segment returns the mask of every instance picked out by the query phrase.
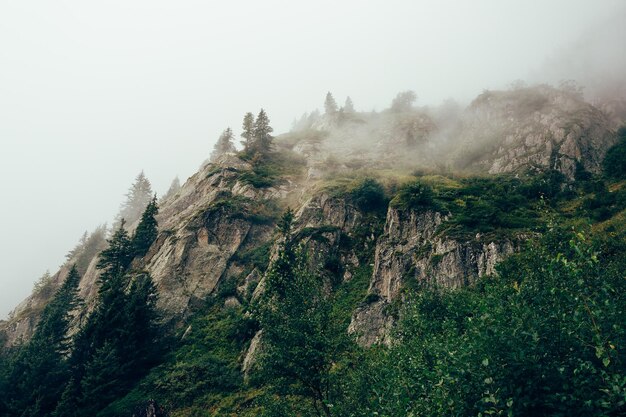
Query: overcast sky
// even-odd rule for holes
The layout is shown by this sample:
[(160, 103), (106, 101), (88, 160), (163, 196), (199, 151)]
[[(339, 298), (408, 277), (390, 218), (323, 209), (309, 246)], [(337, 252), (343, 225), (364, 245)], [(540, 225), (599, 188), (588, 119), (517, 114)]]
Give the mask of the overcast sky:
[[(136, 174), (143, 169), (157, 192), (163, 193), (177, 174), (183, 182), (207, 158), (221, 130), (231, 125), (238, 135), (243, 113), (266, 108), (276, 132), (287, 131), (293, 118), (321, 106), (326, 92), (332, 91), (340, 104), (350, 94), (358, 110), (384, 109), (399, 90), (416, 90), (419, 104), (436, 104), (449, 97), (467, 101), (486, 88), (501, 88), (516, 79), (529, 77), (562, 50), (574, 44), (581, 35), (624, 10), (624, 0), (365, 1), (276, 1), (64, 1), (0, 0), (0, 232), (0, 319), (30, 292), (34, 281), (48, 268), (54, 273), (83, 232), (112, 219)], [(624, 52), (624, 38), (615, 43)]]

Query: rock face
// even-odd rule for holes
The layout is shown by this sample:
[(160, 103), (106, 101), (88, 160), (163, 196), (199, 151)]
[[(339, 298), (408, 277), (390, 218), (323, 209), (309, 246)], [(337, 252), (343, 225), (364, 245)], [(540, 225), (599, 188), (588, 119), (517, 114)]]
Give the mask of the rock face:
[[(355, 227), (359, 226), (362, 214), (344, 198), (334, 198), (325, 193), (321, 193), (305, 200), (295, 214), (294, 229), (293, 233), (301, 239), (308, 249), (309, 262), (317, 268), (337, 252), (342, 236), (350, 236)], [(247, 375), (257, 358), (259, 352), (262, 348), (262, 330), (258, 330), (244, 356), (242, 371)], [(265, 280), (261, 278), (251, 297), (252, 301), (257, 301), (265, 289)], [(245, 279), (246, 283), (237, 291), (249, 292), (245, 289), (249, 282), (257, 282), (259, 273), (255, 270)], [(354, 265), (359, 263), (353, 254), (349, 254), (341, 260), (344, 265)]]
[(390, 207), (388, 211), (383, 235), (379, 238), (376, 247), (374, 267), (369, 289), (368, 303), (358, 309), (355, 313), (349, 330), (357, 335), (358, 341), (365, 346), (375, 343), (388, 343), (390, 330), (393, 319), (389, 313), (391, 303), (402, 298), (402, 290), (407, 287), (425, 284), (446, 287), (457, 287), (470, 284), (479, 277), (493, 273), (495, 264), (505, 256), (515, 251), (516, 243), (508, 239), (493, 241), (485, 241), (479, 236), (465, 242), (450, 238), (439, 232), (439, 226), (447, 219), (447, 215), (432, 210), (419, 212)]
[[(250, 169), (249, 164), (233, 156), (226, 155), (214, 164), (205, 165), (200, 171), (190, 178), (176, 194), (162, 203), (159, 216), (159, 235), (140, 265), (133, 265), (150, 272), (159, 295), (157, 307), (163, 312), (164, 319), (179, 321), (187, 315), (188, 311), (216, 289), (221, 280), (240, 272), (238, 265), (232, 260), (234, 253), (271, 238), (273, 227), (260, 221), (257, 212), (266, 204), (277, 198), (284, 198), (295, 186), (285, 185), (273, 188), (258, 189), (239, 181), (239, 172)], [(12, 313), (8, 321), (0, 323), (0, 333), (4, 334), (5, 346), (12, 346), (31, 337), (41, 311), (51, 296), (43, 297), (33, 294), (18, 306)], [(79, 287), (79, 292), (87, 307), (76, 315), (75, 326), (92, 309), (97, 295), (99, 271), (95, 268), (98, 258), (94, 258), (83, 275)], [(53, 278), (54, 289), (58, 288), (67, 274), (68, 266), (64, 266)]]
[(578, 94), (544, 86), (509, 91), (495, 92), (487, 91), (477, 97), (466, 111), (459, 132), (462, 139), (455, 163), (458, 168), (493, 174), (508, 173), (530, 168), (559, 170), (568, 178), (573, 178), (578, 161), (588, 172), (598, 172), (607, 149), (615, 143), (614, 123), (606, 113), (586, 102)]

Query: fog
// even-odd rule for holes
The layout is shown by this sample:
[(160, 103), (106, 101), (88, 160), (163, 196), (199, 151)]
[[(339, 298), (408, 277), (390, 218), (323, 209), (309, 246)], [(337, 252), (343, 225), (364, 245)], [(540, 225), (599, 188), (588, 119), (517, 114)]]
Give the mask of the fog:
[(623, 21), (626, 11), (623, 0), (479, 1), (275, 1), (124, 1), (92, 2), (78, 1), (0, 1), (0, 177), (3, 181), (0, 208), (0, 319), (31, 291), (34, 281), (48, 269), (53, 273), (84, 232), (114, 218), (129, 186), (142, 168), (158, 193), (163, 194), (176, 174), (184, 181), (207, 158), (221, 131), (230, 125), (238, 136), (243, 113), (266, 108), (276, 133), (288, 131), (294, 118), (322, 106), (326, 92), (331, 90), (341, 105), (348, 94), (360, 112), (386, 108), (398, 91), (413, 90), (418, 94), (417, 105), (438, 105), (449, 97), (467, 103), (484, 89), (500, 89), (517, 79), (554, 82), (571, 78), (583, 79), (594, 91), (617, 91), (606, 87), (606, 79), (620, 81), (626, 71)]

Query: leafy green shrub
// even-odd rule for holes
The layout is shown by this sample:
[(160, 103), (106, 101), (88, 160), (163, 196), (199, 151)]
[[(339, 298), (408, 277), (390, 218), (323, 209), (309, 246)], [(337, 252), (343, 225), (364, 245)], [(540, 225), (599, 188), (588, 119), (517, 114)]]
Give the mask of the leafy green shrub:
[(378, 350), (367, 356), (352, 374), (346, 389), (351, 415), (468, 415), (617, 416), (626, 413), (626, 363), (623, 358), (626, 347), (626, 330), (623, 325), (626, 287), (622, 272), (626, 266), (626, 235), (591, 240), (582, 234), (553, 229), (542, 239), (499, 265), (499, 276), (484, 278), (474, 287), (459, 289), (422, 289), (408, 298), (408, 304), (404, 307), (395, 343), (390, 349)]
[[(467, 178), (460, 181), (460, 187), (446, 189), (439, 191), (437, 197), (452, 215), (441, 227), (447, 233), (460, 238), (468, 238), (477, 233), (496, 233), (501, 234), (510, 231), (532, 229), (536, 227), (538, 220), (537, 205), (544, 195), (541, 191), (550, 181), (539, 175), (526, 180), (504, 176), (480, 178)], [(558, 180), (557, 176), (550, 176), (554, 180)]]
[(222, 395), (232, 394), (242, 387), (243, 379), (240, 369), (239, 356), (245, 345), (252, 337), (256, 329), (249, 319), (245, 318), (240, 309), (221, 310), (217, 302), (204, 312), (199, 314), (191, 323), (183, 339), (174, 346), (165, 363), (153, 369), (148, 376), (127, 395), (109, 406), (102, 415), (107, 416), (127, 415), (138, 404), (150, 398), (155, 398), (168, 409), (180, 409), (196, 404), (206, 404)]
[(403, 186), (390, 203), (393, 207), (397, 207), (403, 209), (424, 210), (441, 210), (442, 206), (436, 202), (434, 193), (431, 187), (418, 181), (416, 181)]
[(357, 183), (350, 192), (350, 196), (352, 200), (359, 209), (365, 212), (374, 212), (384, 210), (387, 204), (387, 200), (383, 186), (377, 181), (371, 178), (365, 178)]

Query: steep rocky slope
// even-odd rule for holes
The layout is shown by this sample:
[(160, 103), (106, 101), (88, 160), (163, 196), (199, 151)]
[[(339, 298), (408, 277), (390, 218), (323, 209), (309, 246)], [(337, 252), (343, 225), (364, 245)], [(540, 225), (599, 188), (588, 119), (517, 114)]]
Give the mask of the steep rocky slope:
[[(200, 303), (209, 294), (213, 292), (224, 277), (238, 274), (245, 268), (232, 259), (236, 253), (245, 251), (269, 239), (273, 230), (270, 218), (277, 209), (274, 205), (279, 198), (284, 198), (298, 187), (285, 180), (280, 186), (258, 189), (239, 180), (239, 173), (250, 169), (249, 164), (233, 156), (225, 156), (216, 164), (206, 165), (186, 182), (176, 195), (164, 202), (158, 217), (160, 233), (155, 243), (141, 262), (135, 262), (134, 268), (146, 270), (151, 273), (159, 294), (159, 308), (167, 320), (180, 322), (195, 304)], [(34, 294), (16, 307), (1, 329), (5, 336), (5, 345), (11, 346), (31, 336), (40, 312), (49, 298)], [(76, 323), (92, 308), (97, 293), (99, 272), (96, 268), (97, 258), (93, 257), (80, 282), (80, 296), (85, 302), (84, 310), (78, 313)], [(77, 259), (71, 259), (54, 276), (51, 284), (54, 291), (64, 279), (71, 265)]]
[[(263, 266), (250, 260), (258, 253), (271, 251), (276, 217), (289, 205), (296, 211), (296, 234), (308, 245), (312, 263), (323, 266), (329, 278), (349, 281), (358, 268), (371, 266), (369, 296), (354, 314), (350, 329), (366, 345), (385, 340), (394, 317), (394, 306), (402, 300), (403, 288), (429, 283), (453, 287), (469, 284), (478, 277), (493, 273), (495, 263), (518, 248), (525, 235), (493, 237), (476, 234), (462, 237), (441, 233), (440, 226), (454, 215), (444, 210), (417, 210), (389, 207), (386, 213), (366, 213), (357, 206), (348, 194), (334, 193), (319, 184), (331, 176), (371, 168), (393, 168), (411, 171), (422, 166), (415, 161), (437, 161), (443, 149), (458, 148), (455, 161), (446, 160), (448, 165), (482, 174), (501, 174), (533, 168), (559, 170), (572, 179), (578, 162), (588, 171), (597, 172), (606, 150), (615, 142), (613, 113), (610, 120), (602, 111), (573, 94), (547, 86), (503, 92), (487, 92), (478, 97), (466, 111), (454, 135), (442, 140), (440, 129), (424, 109), (399, 114), (387, 113), (371, 116), (360, 113), (342, 121), (321, 120), (304, 132), (293, 132), (277, 140), (279, 152), (289, 149), (304, 156), (295, 169), (305, 175), (287, 175), (274, 180), (272, 185), (255, 185), (243, 175), (251, 172), (253, 166), (233, 155), (225, 155), (215, 163), (205, 165), (160, 206), (158, 238), (143, 260), (136, 260), (133, 268), (150, 271), (159, 292), (159, 307), (165, 319), (173, 324), (180, 323), (209, 296), (218, 292), (222, 283), (235, 280), (238, 287), (229, 302), (235, 304), (262, 290)], [(0, 331), (7, 347), (30, 337), (49, 295), (35, 293), (16, 307), (7, 322), (0, 322)], [(85, 308), (76, 314), (76, 326), (93, 306), (98, 286), (97, 258), (87, 263), (80, 285), (80, 295), (85, 301)], [(51, 285), (54, 290), (65, 278), (69, 269), (65, 265), (54, 275)], [(353, 142), (361, 139), (361, 147), (353, 148)], [(402, 164), (393, 165), (400, 153)]]
[(468, 240), (461, 240), (449, 237), (439, 232), (440, 226), (450, 215), (431, 210), (420, 212), (390, 207), (387, 213), (383, 234), (377, 241), (372, 277), (370, 283), (368, 301), (355, 312), (349, 330), (357, 335), (357, 340), (364, 345), (388, 341), (389, 331), (393, 321), (393, 304), (401, 301), (404, 289), (408, 287), (415, 288), (423, 284), (447, 287), (457, 287), (470, 284), (479, 277), (494, 273), (496, 263), (519, 247), (517, 242), (505, 237), (498, 239), (483, 239), (479, 234)]

